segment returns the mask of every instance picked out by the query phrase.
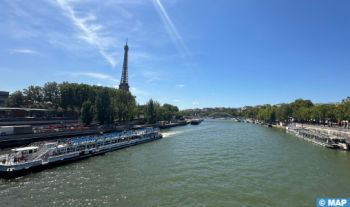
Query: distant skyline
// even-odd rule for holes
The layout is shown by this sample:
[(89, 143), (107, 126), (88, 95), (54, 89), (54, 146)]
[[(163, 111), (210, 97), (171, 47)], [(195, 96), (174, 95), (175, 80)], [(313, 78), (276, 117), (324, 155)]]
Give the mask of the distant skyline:
[(349, 81), (350, 73), (350, 40), (349, 16), (350, 1), (277, 1), (269, 0), (233, 1), (219, 0), (215, 1), (157, 0), (33, 0), (29, 1), (11, 0), (0, 1), (1, 11), (0, 18), (0, 91), (12, 92), (26, 88), (31, 85), (42, 86), (47, 82), (61, 82), (65, 81), (113, 87), (118, 87), (122, 72), (124, 46), (127, 38), (129, 47), (129, 79), (130, 91), (137, 96), (137, 100), (141, 105), (152, 98), (163, 104), (167, 103), (175, 105), (182, 109), (212, 107), (238, 107), (268, 104), (289, 103), (299, 98), (308, 99), (315, 103), (338, 102), (350, 95)]

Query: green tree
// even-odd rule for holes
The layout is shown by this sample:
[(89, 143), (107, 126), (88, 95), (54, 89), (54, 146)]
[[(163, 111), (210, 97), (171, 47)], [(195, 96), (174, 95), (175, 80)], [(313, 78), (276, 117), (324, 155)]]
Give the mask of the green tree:
[(161, 119), (161, 112), (160, 105), (157, 101), (153, 101), (153, 99), (151, 99), (146, 103), (145, 107), (145, 111), (146, 119), (150, 124), (154, 124), (155, 123)]
[(315, 119), (313, 120), (317, 121), (317, 122), (319, 126), (320, 118), (320, 114), (317, 106), (315, 106), (311, 108), (311, 119)]
[(280, 121), (284, 122), (289, 119), (292, 115), (292, 113), (291, 108), (289, 104), (285, 104), (281, 105), (278, 109), (277, 107), (276, 114), (276, 119)]
[(137, 109), (135, 98), (131, 93), (123, 90), (118, 90), (115, 97), (113, 99), (112, 103), (114, 111), (117, 114), (119, 122), (121, 123), (121, 122), (125, 123), (127, 121), (132, 121), (137, 111), (136, 107)]
[(174, 106), (170, 104), (165, 103), (165, 105), (164, 103), (160, 110), (162, 113), (162, 119), (168, 121), (170, 121), (176, 114), (179, 110), (177, 106)]
[(82, 123), (85, 123), (87, 125), (91, 124), (92, 120), (93, 121), (94, 116), (93, 112), (94, 114), (94, 109), (92, 104), (89, 98), (87, 101), (86, 101), (82, 104), (81, 113), (81, 119)]
[(335, 117), (339, 123), (339, 126), (341, 126), (342, 121), (346, 119), (346, 104), (340, 104), (336, 106), (335, 105), (334, 113)]
[(317, 118), (314, 119), (318, 120), (322, 120), (324, 125), (325, 125), (325, 121), (327, 117), (327, 115), (329, 108), (327, 105), (325, 105), (321, 104), (323, 105), (318, 105), (312, 108), (312, 116)]
[(45, 102), (51, 102), (55, 110), (57, 111), (58, 108), (60, 103), (60, 98), (61, 94), (60, 93), (60, 89), (59, 85), (55, 82), (47, 82), (49, 83), (45, 83), (44, 87), (42, 88), (43, 92), (43, 98)]
[(304, 119), (306, 121), (310, 121), (311, 119), (311, 115), (312, 113), (311, 108), (303, 107), (302, 107), (299, 109), (300, 111), (301, 123)]
[(301, 118), (301, 113), (300, 108), (302, 107), (311, 108), (313, 105), (313, 103), (309, 100), (298, 99), (294, 101), (295, 102), (290, 103), (291, 113), (293, 118), (296, 118), (300, 120)]
[(266, 121), (266, 118), (268, 118), (267, 114), (268, 112), (266, 108), (261, 108), (258, 113), (258, 119)]
[(344, 106), (345, 110), (344, 109), (345, 113), (345, 118), (348, 122), (348, 127), (349, 129), (350, 117), (350, 102), (346, 102), (345, 104), (344, 102)]
[(104, 87), (106, 88), (104, 88), (98, 92), (97, 96), (95, 99), (95, 110), (96, 120), (99, 121), (100, 124), (109, 123), (112, 121), (111, 117), (113, 117), (113, 109), (111, 105), (111, 101), (108, 88)]
[(15, 91), (15, 92), (11, 94), (11, 99), (8, 99), (6, 103), (6, 106), (19, 107), (21, 107), (23, 105), (25, 97), (24, 96), (22, 92), (20, 91)]
[(337, 119), (336, 118), (337, 107), (334, 105), (330, 106), (328, 106), (328, 110), (326, 115), (329, 120), (329, 122), (331, 125), (332, 126), (333, 121)]

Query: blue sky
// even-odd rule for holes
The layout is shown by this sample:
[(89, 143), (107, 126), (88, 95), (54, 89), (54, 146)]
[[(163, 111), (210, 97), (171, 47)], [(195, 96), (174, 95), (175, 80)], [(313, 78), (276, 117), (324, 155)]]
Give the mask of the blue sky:
[(337, 102), (350, 95), (349, 79), (350, 75), (350, 28), (349, 1), (312, 1), (240, 0), (232, 1), (222, 0), (210, 1), (188, 0), (35, 0), (29, 1), (3, 0), (0, 4), (0, 90), (13, 92), (34, 85), (42, 86), (47, 82), (61, 82), (65, 81), (115, 87), (120, 83), (125, 39), (129, 38), (129, 83), (133, 94), (137, 96), (137, 101), (142, 104), (152, 98), (162, 103), (177, 105), (181, 109), (211, 107), (238, 107), (246, 105), (267, 104), (274, 104), (293, 101), (298, 98), (309, 99), (315, 103), (324, 102)]

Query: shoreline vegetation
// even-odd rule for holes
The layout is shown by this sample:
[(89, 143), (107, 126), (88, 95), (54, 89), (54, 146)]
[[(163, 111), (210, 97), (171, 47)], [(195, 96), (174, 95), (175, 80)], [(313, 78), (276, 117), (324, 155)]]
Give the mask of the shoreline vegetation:
[(50, 116), (64, 117), (79, 116), (83, 124), (90, 125), (94, 120), (102, 124), (112, 123), (115, 124), (124, 124), (129, 121), (133, 121), (136, 117), (144, 123), (154, 124), (158, 121), (169, 121), (174, 118), (181, 118), (178, 107), (166, 103), (162, 105), (158, 102), (151, 99), (144, 105), (141, 105), (136, 102), (135, 97), (130, 92), (114, 88), (94, 85), (82, 84), (65, 82), (61, 83), (49, 82), (42, 87), (32, 85), (27, 88), (22, 90), (18, 90), (11, 94), (11, 98), (6, 101), (6, 107), (15, 107), (45, 109), (50, 110)]
[(293, 102), (288, 104), (283, 104), (278, 107), (277, 105), (269, 105), (258, 107), (254, 107), (249, 110), (243, 110), (240, 112), (232, 109), (207, 111), (205, 112), (181, 111), (182, 115), (187, 116), (192, 115), (190, 114), (195, 113), (201, 116), (207, 116), (213, 113), (218, 112), (224, 112), (236, 117), (252, 118), (262, 120), (269, 123), (273, 123), (277, 121), (285, 124), (292, 121), (296, 121), (302, 123), (315, 123), (319, 125), (321, 124), (325, 125), (328, 124), (332, 126), (334, 122), (337, 125), (345, 127), (349, 127), (348, 124), (350, 121), (350, 102), (341, 103), (332, 105), (321, 104), (319, 105), (315, 105), (309, 100), (298, 99)]
[(259, 107), (254, 107), (249, 110), (243, 110), (239, 112), (233, 109), (206, 111), (208, 112), (179, 111), (178, 107), (166, 103), (162, 105), (158, 102), (151, 99), (144, 105), (137, 104), (134, 96), (129, 92), (115, 88), (93, 85), (64, 82), (60, 83), (52, 82), (47, 82), (43, 87), (32, 85), (25, 89), (16, 91), (11, 94), (11, 99), (6, 100), (6, 106), (11, 107), (23, 107), (30, 108), (49, 109), (52, 116), (63, 117), (76, 116), (80, 116), (82, 123), (89, 124), (96, 121), (102, 124), (108, 123), (123, 124), (136, 118), (140, 119), (144, 123), (154, 124), (160, 121), (170, 121), (173, 119), (182, 119), (186, 116), (190, 116), (194, 113), (201, 116), (206, 116), (216, 112), (225, 112), (237, 117), (252, 118), (262, 120), (269, 123), (273, 123), (277, 121), (285, 124), (292, 121), (296, 121), (302, 123), (313, 123), (326, 125), (327, 122), (331, 127), (334, 123), (339, 126), (348, 127), (350, 120), (350, 102), (341, 103), (332, 105), (321, 104), (315, 105), (309, 100), (298, 99), (291, 103), (279, 105), (267, 105)]

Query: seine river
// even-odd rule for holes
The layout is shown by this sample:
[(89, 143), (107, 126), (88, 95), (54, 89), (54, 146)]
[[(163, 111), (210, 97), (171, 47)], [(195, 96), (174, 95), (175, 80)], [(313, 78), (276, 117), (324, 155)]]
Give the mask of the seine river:
[(315, 206), (317, 198), (350, 198), (350, 151), (332, 150), (302, 140), (291, 134), (287, 134), (284, 129), (269, 128), (249, 123), (240, 123), (229, 120), (206, 120), (199, 125), (190, 125), (163, 130), (164, 139), (72, 163), (15, 179), (8, 180), (0, 179), (0, 206), (184, 206)]

